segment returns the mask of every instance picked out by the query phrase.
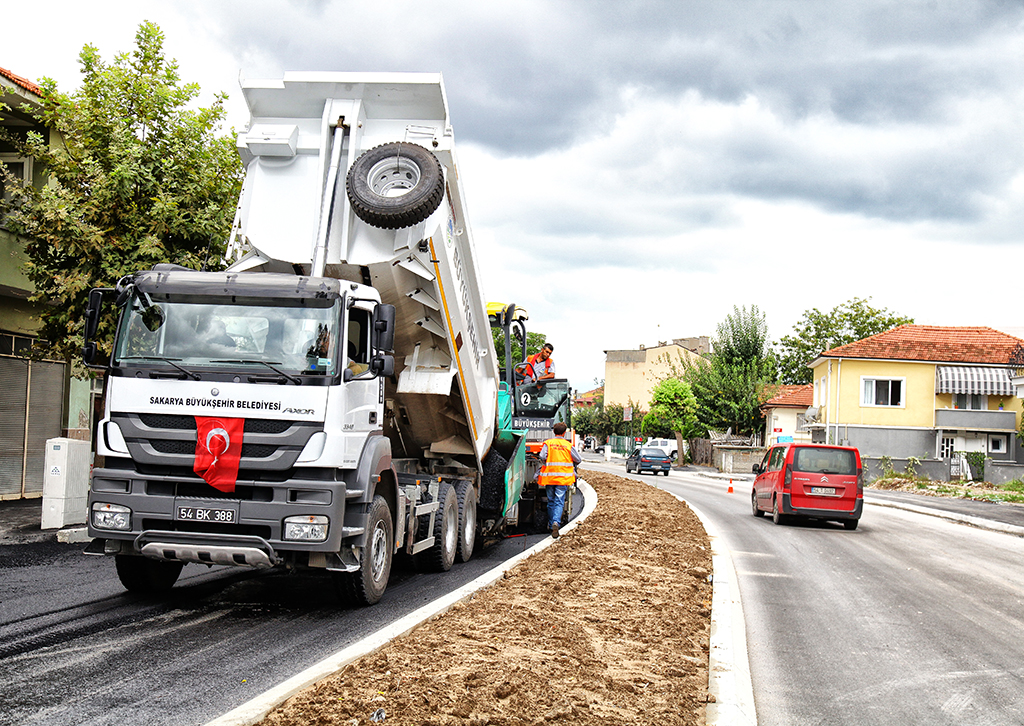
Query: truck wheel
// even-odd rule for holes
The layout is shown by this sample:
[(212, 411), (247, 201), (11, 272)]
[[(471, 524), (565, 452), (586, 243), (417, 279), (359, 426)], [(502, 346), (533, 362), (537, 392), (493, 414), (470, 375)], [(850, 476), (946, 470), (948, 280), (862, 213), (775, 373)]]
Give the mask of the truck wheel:
[(371, 505), (367, 521), (367, 536), (359, 571), (353, 572), (343, 572), (333, 573), (339, 597), (346, 602), (359, 605), (373, 605), (381, 599), (387, 586), (392, 564), (394, 548), (393, 522), (388, 502), (380, 495), (375, 495)]
[(430, 548), (416, 555), (418, 565), (422, 570), (438, 572), (448, 571), (454, 562), (457, 549), (459, 530), (459, 511), (456, 491), (450, 482), (441, 482), (438, 498), (438, 508), (435, 512), (433, 529), (434, 543)]
[(481, 481), (481, 491), (479, 503), (480, 507), (489, 511), (501, 512), (505, 502), (505, 472), (509, 462), (493, 448), (484, 460)]
[(856, 530), (859, 524), (859, 519), (848, 519), (843, 521), (843, 526), (844, 524), (845, 529), (852, 531), (852, 530)]
[(125, 555), (115, 555), (115, 563), (118, 576), (122, 584), (129, 592), (141, 594), (155, 594), (169, 591), (178, 578), (183, 568), (183, 563), (157, 560), (141, 556)]
[(471, 481), (459, 481), (455, 486), (458, 505), (459, 524), (456, 557), (459, 562), (468, 562), (472, 557), (476, 542), (477, 517), (476, 513), (477, 499), (476, 492)]
[(415, 143), (391, 142), (368, 150), (355, 160), (347, 176), (347, 193), (354, 212), (362, 220), (371, 226), (387, 229), (399, 229), (412, 226), (428, 218), (440, 205), (444, 192), (444, 176), (440, 163), (431, 152)]

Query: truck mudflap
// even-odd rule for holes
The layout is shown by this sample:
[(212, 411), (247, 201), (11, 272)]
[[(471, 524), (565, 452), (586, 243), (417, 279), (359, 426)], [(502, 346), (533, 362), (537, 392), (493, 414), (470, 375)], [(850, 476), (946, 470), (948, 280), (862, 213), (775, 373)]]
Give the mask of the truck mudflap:
[(268, 570), (282, 561), (269, 542), (259, 537), (243, 535), (212, 535), (190, 532), (154, 531), (148, 530), (142, 532), (134, 541), (135, 549), (143, 555), (152, 559), (212, 565), (245, 566)]

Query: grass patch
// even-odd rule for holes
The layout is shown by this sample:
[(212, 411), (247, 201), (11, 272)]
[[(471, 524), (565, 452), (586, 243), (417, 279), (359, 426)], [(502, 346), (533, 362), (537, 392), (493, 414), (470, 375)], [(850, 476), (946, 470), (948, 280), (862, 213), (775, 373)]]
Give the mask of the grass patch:
[(1024, 481), (1017, 479), (1005, 483), (1000, 487), (1005, 491), (1012, 492), (1016, 492), (1024, 494)]
[(970, 484), (953, 482), (938, 482), (918, 477), (911, 477), (903, 474), (879, 478), (869, 484), (867, 488), (892, 491), (902, 491), (942, 497), (967, 499), (1000, 503), (1024, 504), (1024, 480), (1014, 480), (998, 486), (983, 482), (975, 482)]

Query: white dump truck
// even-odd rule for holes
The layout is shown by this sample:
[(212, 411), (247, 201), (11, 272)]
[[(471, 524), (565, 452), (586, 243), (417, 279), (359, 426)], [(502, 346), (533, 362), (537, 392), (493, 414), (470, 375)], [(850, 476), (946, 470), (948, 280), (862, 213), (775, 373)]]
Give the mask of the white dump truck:
[[(107, 369), (105, 412), (97, 432), (96, 453), (104, 458), (90, 480), (88, 553), (114, 556), (120, 581), (131, 591), (158, 592), (173, 586), (185, 562), (252, 567), (320, 568), (332, 572), (345, 599), (371, 605), (383, 595), (395, 553), (406, 553), (427, 569), (444, 570), (471, 557), (478, 541), (516, 522), (525, 469), (524, 437), (498, 418), (499, 399), (509, 395), (499, 375), (456, 158), (444, 87), (440, 74), (286, 73), (282, 79), (241, 83), (252, 120), (237, 142), (246, 171), (224, 272), (203, 272), (162, 264), (90, 293), (86, 340), (94, 336), (106, 298), (119, 308), (117, 334)], [(84, 350), (86, 362), (98, 366), (95, 342)]]

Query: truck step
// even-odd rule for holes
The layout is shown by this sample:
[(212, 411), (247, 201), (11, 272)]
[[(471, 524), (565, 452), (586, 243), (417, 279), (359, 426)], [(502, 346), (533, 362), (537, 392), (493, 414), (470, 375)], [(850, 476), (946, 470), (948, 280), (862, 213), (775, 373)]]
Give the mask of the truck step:
[(362, 534), (365, 532), (365, 528), (361, 527), (355, 527), (343, 526), (342, 531), (342, 537), (345, 538), (357, 536)]
[(365, 493), (365, 489), (346, 489), (346, 499), (362, 498)]
[(414, 516), (418, 516), (435, 512), (438, 508), (438, 501), (433, 501), (423, 504), (419, 504), (414, 507)]
[(421, 541), (414, 543), (412, 547), (411, 554), (416, 554), (429, 548), (433, 546), (435, 539), (433, 536), (431, 536)]

